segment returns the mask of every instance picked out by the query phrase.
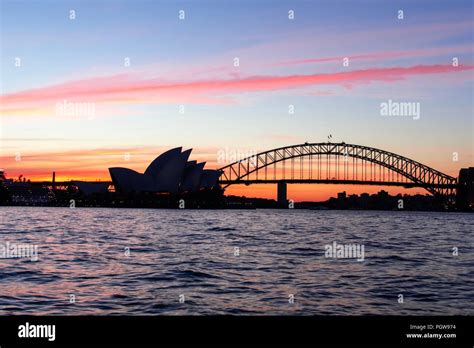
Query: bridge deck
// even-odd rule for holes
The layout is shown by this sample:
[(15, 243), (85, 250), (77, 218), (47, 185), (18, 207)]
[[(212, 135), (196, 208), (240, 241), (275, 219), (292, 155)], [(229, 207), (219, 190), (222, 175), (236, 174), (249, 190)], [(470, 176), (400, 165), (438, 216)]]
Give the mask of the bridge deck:
[[(277, 184), (280, 182), (285, 182), (288, 184), (334, 184), (365, 185), (388, 186), (400, 186), (408, 188), (420, 187), (424, 188), (430, 186), (430, 187), (435, 186), (439, 188), (457, 188), (458, 184), (424, 184), (409, 182), (374, 181), (330, 179), (268, 179), (266, 180), (262, 179), (256, 180), (220, 180), (218, 181), (220, 185), (225, 186), (240, 184), (250, 185), (251, 184)], [(55, 182), (55, 186), (67, 186), (73, 184), (75, 181), (61, 181), (59, 182)], [(43, 181), (41, 182), (30, 182), (30, 184), (39, 185), (52, 186), (52, 181)], [(107, 183), (112, 186), (112, 182), (106, 181), (88, 181), (88, 183)]]
[(225, 186), (239, 184), (243, 184), (247, 185), (254, 184), (276, 184), (280, 182), (285, 182), (288, 184), (333, 184), (366, 185), (389, 186), (402, 186), (407, 188), (420, 187), (424, 188), (427, 187), (431, 187), (435, 186), (441, 188), (457, 188), (457, 184), (440, 184), (436, 185), (430, 184), (425, 184), (409, 182), (374, 181), (354, 180), (321, 179), (276, 179), (258, 180), (219, 180), (219, 184)]

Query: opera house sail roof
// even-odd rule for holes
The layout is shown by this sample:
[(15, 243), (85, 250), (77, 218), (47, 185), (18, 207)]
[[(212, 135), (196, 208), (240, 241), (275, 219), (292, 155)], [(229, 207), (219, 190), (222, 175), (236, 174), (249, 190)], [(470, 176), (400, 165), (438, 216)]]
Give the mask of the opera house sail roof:
[(109, 168), (110, 175), (116, 191), (124, 193), (157, 192), (175, 193), (188, 192), (196, 192), (203, 189), (211, 189), (217, 186), (220, 173), (218, 170), (204, 170), (205, 162), (197, 163), (197, 161), (188, 161), (192, 149), (182, 151), (182, 147), (177, 147), (163, 153), (151, 162), (143, 174), (128, 168), (117, 167)]

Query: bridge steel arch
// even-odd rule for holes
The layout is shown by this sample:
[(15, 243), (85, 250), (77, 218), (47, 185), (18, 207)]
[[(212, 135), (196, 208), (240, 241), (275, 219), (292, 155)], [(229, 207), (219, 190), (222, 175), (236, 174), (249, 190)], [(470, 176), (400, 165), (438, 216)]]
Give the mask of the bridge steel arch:
[[(371, 147), (352, 144), (324, 142), (326, 143), (307, 143), (283, 147), (262, 152), (242, 159), (221, 168), (221, 175), (218, 182), (224, 187), (234, 184), (266, 183), (282, 181), (290, 183), (314, 182), (327, 183), (347, 183), (381, 185), (395, 185), (409, 187), (422, 187), (432, 194), (438, 196), (451, 196), (455, 195), (458, 184), (457, 178), (445, 174), (421, 163), (394, 153)], [(340, 159), (347, 162), (349, 158), (370, 162), (400, 175), (405, 178), (406, 182), (376, 182), (364, 180), (314, 180), (310, 179), (304, 180), (287, 179), (267, 180), (266, 169), (270, 166), (276, 166), (276, 163), (297, 158), (309, 157), (311, 162), (312, 156), (318, 156), (319, 160), (325, 155), (327, 159), (331, 158)], [(265, 171), (265, 179), (258, 181), (259, 171)], [(256, 174), (257, 180), (250, 180), (250, 174)]]

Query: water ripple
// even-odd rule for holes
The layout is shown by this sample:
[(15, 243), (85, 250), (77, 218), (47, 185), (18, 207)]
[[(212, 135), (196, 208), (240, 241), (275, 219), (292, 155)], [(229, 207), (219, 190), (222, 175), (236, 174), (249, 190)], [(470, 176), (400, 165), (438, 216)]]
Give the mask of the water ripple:
[[(324, 315), (390, 314), (403, 315), (474, 315), (474, 247), (473, 238), (474, 214), (410, 212), (378, 212), (275, 210), (182, 210), (3, 207), (0, 211), (0, 242), (37, 244), (40, 258), (36, 263), (26, 259), (0, 259), (0, 314), (94, 314), (118, 315), (245, 314)], [(365, 260), (325, 258), (325, 246), (334, 242), (363, 244), (365, 248)], [(459, 255), (453, 256), (453, 247), (459, 248)], [(403, 305), (398, 301), (400, 293), (404, 299)], [(71, 295), (75, 295), (75, 303), (70, 302)], [(294, 296), (294, 303), (290, 303), (290, 295)]]

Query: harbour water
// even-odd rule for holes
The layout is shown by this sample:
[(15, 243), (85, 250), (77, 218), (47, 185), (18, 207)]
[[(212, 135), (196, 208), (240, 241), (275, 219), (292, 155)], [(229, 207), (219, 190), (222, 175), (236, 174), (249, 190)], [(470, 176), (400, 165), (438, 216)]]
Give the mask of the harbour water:
[[(178, 210), (84, 208), (0, 207), (0, 245), (21, 245), (37, 246), (37, 262), (27, 257), (0, 258), (0, 314), (71, 315), (207, 315), (211, 314), (282, 315), (474, 315), (474, 214), (425, 212), (274, 210)], [(363, 245), (364, 259), (327, 257), (326, 246), (334, 243)]]

